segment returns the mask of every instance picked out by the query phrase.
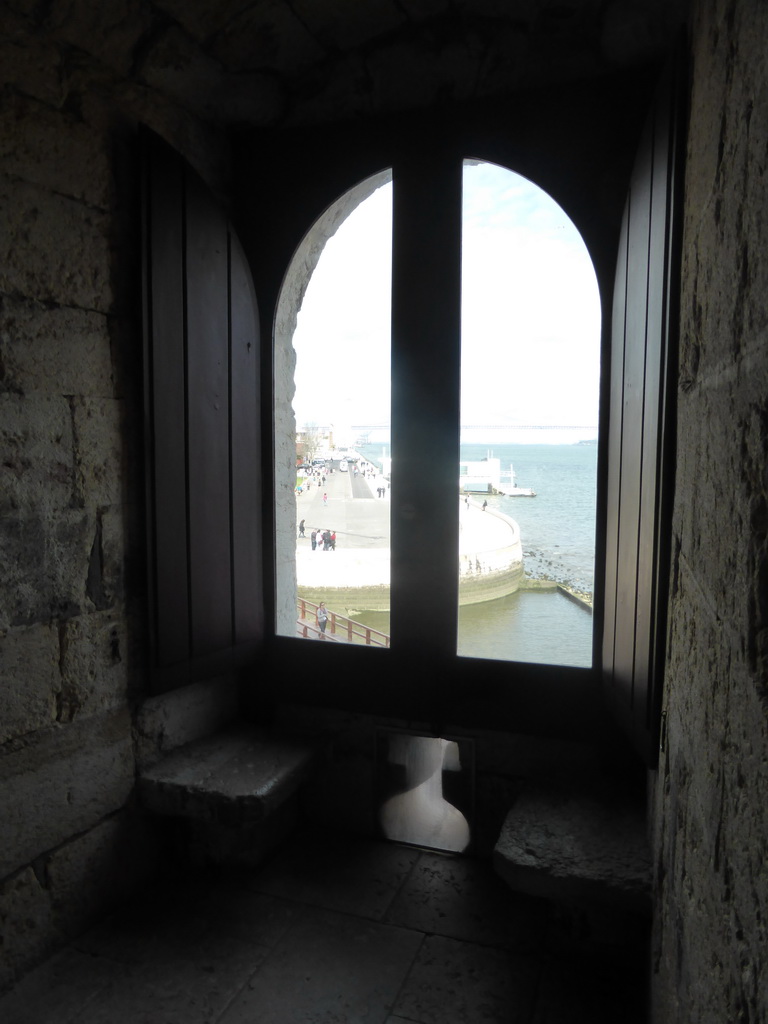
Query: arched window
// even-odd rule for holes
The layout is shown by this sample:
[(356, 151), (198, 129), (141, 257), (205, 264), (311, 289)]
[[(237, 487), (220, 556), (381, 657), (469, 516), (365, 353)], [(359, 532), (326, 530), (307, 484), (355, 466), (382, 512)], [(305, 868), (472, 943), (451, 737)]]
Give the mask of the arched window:
[[(389, 463), (370, 459), (371, 452), (357, 443), (366, 424), (374, 422), (386, 448), (390, 440), (390, 330), (392, 214), (391, 171), (384, 171), (363, 181), (336, 200), (308, 230), (292, 259), (280, 291), (274, 338), (276, 629), (279, 635), (384, 646), (388, 633), (362, 625), (358, 612), (389, 611)], [(319, 606), (328, 607), (327, 620)]]
[[(434, 497), (458, 502), (459, 654), (508, 660), (589, 666), (592, 660), (592, 618), (600, 351), (600, 309), (595, 274), (582, 238), (563, 210), (536, 185), (498, 165), (467, 159), (463, 169), (462, 230), (461, 450), (453, 493)], [(275, 344), (277, 633), (374, 647), (390, 645), (390, 484), (399, 460), (390, 443), (390, 339), (392, 187), (387, 173), (366, 180), (334, 202), (304, 237), (287, 272), (277, 310)], [(425, 578), (423, 601), (431, 601), (429, 580)], [(527, 479), (516, 481), (514, 463)]]
[[(237, 147), (236, 232), (184, 161), (159, 144), (148, 146), (144, 195), (146, 427), (151, 669), (158, 689), (245, 664), (249, 673), (244, 692), (255, 701), (306, 701), (395, 717), (440, 736), (443, 722), (578, 737), (604, 735), (604, 691), (651, 764), (654, 760), (663, 659), (668, 558), (675, 349), (682, 121), (680, 70), (663, 80), (642, 134), (621, 219), (621, 192), (603, 187), (624, 180), (634, 128), (617, 154), (614, 113), (583, 104), (573, 119), (542, 101), (517, 112), (505, 106), (443, 119), (429, 115), (334, 130), (258, 135)], [(457, 655), (461, 513), (457, 482), (462, 440), (462, 197), (465, 153), (480, 153), (499, 166), (516, 166), (568, 211), (590, 247), (603, 299), (594, 643), (591, 667)], [(282, 350), (259, 339), (288, 336), (308, 275), (302, 276), (284, 322), (278, 301), (287, 266), (309, 228), (357, 181), (368, 194), (387, 165), (392, 167), (390, 647), (370, 651), (355, 643), (302, 643), (274, 628), (289, 608), (276, 609), (274, 584), (282, 556), (272, 499), (284, 473), (295, 487), (295, 430), (276, 449), (271, 438), (285, 398), (272, 389)], [(590, 150), (589, 133), (612, 170), (604, 177)], [(295, 509), (283, 515), (295, 547)]]
[(459, 654), (504, 660), (587, 667), (592, 665), (598, 426), (599, 422), (601, 310), (595, 271), (583, 239), (563, 209), (536, 184), (504, 167), (478, 160), (463, 161), (461, 399)]

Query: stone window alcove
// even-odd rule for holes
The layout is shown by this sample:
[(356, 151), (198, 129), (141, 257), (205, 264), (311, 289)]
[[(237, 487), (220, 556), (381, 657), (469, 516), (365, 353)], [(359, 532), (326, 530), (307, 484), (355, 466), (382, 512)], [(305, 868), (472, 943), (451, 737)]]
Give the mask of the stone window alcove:
[[(258, 688), (280, 690), (281, 699), (312, 700), (423, 721), (477, 721), (539, 731), (589, 732), (600, 715), (599, 686), (605, 682), (612, 705), (652, 764), (655, 750), (663, 643), (666, 565), (664, 517), (668, 514), (669, 382), (674, 362), (672, 326), (677, 266), (674, 225), (680, 177), (679, 83), (672, 75), (661, 88), (646, 126), (629, 189), (613, 294), (613, 325), (603, 322), (604, 354), (611, 367), (609, 411), (600, 469), (603, 594), (597, 596), (596, 656), (592, 670), (461, 659), (454, 654), (458, 605), (455, 561), (444, 553), (457, 550), (458, 518), (453, 502), (435, 502), (435, 495), (455, 493), (459, 442), (461, 243), (461, 210), (462, 154), (470, 151), (509, 167), (511, 136), (501, 132), (487, 153), (457, 132), (414, 131), (395, 138), (377, 133), (369, 140), (368, 166), (391, 166), (394, 185), (392, 311), (392, 446), (399, 454), (392, 518), (392, 633), (399, 646), (373, 654), (343, 645), (313, 645), (314, 672), (307, 672), (305, 646), (275, 632), (274, 622), (293, 615), (292, 595), (272, 617), (271, 564), (281, 573), (286, 540), (271, 534), (272, 513), (254, 514), (272, 487), (271, 458), (292, 474), (295, 462), (262, 447), (258, 435), (274, 401), (271, 376), (258, 385), (258, 372), (282, 357), (257, 336), (275, 327), (280, 287), (279, 266), (287, 267), (303, 234), (326, 210), (306, 272), (299, 273), (276, 323), (277, 338), (287, 339), (311, 268), (334, 224), (376, 185), (376, 171), (356, 175), (349, 148), (329, 149), (322, 184), (307, 179), (304, 160), (286, 178), (287, 156), (273, 160), (273, 189), (248, 187), (253, 207), (240, 209), (238, 227), (246, 248), (186, 171), (162, 158), (150, 174), (147, 304), (151, 587), (154, 602), (155, 664), (168, 679), (202, 678), (223, 666), (258, 665)], [(568, 171), (549, 155), (550, 195), (569, 186)], [(205, 302), (189, 272), (197, 265), (214, 301)], [(206, 246), (216, 254), (220, 283), (200, 255)], [(364, 182), (334, 211), (331, 203), (350, 187), (350, 179)], [(616, 243), (606, 222), (591, 241)], [(599, 272), (601, 290), (612, 290), (605, 259)], [(430, 580), (432, 599), (426, 607), (421, 596), (423, 579)], [(176, 472), (180, 485), (163, 496), (164, 485)], [(193, 219), (182, 232), (174, 210)], [(312, 183), (306, 196), (297, 192), (297, 182)], [(286, 516), (292, 546), (294, 517)], [(282, 255), (263, 240), (282, 243)], [(214, 466), (220, 482), (205, 475)], [(159, 597), (173, 595), (172, 608)], [(172, 197), (164, 209), (163, 190)]]

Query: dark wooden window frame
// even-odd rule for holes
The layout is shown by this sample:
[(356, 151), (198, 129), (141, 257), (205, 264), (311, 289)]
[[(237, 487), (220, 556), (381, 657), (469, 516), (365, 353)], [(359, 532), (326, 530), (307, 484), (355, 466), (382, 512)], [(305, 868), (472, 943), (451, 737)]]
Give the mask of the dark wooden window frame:
[[(615, 499), (615, 455), (608, 438), (617, 436), (611, 417), (611, 377), (612, 301), (622, 208), (651, 91), (647, 75), (612, 90), (593, 85), (519, 105), (486, 104), (439, 115), (398, 117), (320, 131), (244, 132), (236, 139), (233, 164), (237, 172), (232, 215), (255, 287), (262, 340), (270, 338), (284, 272), (304, 234), (335, 199), (369, 176), (391, 166), (394, 183), (392, 358), (393, 390), (392, 443), (398, 454), (392, 481), (392, 649), (383, 651), (314, 644), (275, 635), (272, 484), (272, 345), (261, 343), (261, 460), (263, 564), (257, 567), (259, 595), (244, 598), (241, 606), (255, 612), (249, 627), (237, 638), (237, 598), (227, 613), (233, 636), (221, 645), (220, 655), (193, 636), (189, 671), (179, 657), (170, 686), (224, 666), (245, 665), (243, 679), (247, 713), (277, 702), (297, 701), (395, 717), (443, 732), (454, 725), (584, 739), (606, 738), (612, 731), (608, 709), (618, 691), (645, 729), (630, 728), (648, 763), (653, 763), (662, 651), (666, 578), (665, 521), (669, 506), (670, 383), (674, 365), (675, 204), (664, 213), (663, 350), (652, 406), (660, 420), (648, 451), (655, 452), (645, 521), (636, 529), (651, 546), (651, 583), (634, 573), (635, 607), (647, 609), (646, 639), (618, 637), (613, 650), (633, 647), (632, 662), (642, 670), (628, 681), (606, 654), (612, 642), (601, 626), (610, 624), (627, 578), (625, 561), (611, 557), (611, 538), (628, 514)], [(458, 509), (439, 496), (454, 493), (459, 440), (461, 177), (464, 158), (486, 160), (522, 173), (548, 192), (569, 214), (584, 238), (597, 273), (603, 309), (603, 362), (598, 487), (594, 668), (580, 669), (463, 658), (456, 655), (457, 581), (452, 553), (458, 544)], [(156, 422), (149, 425), (150, 576), (154, 598), (155, 653), (163, 647), (159, 600), (164, 574), (158, 567)], [(666, 109), (670, 152), (679, 153), (679, 88), (660, 92), (651, 121), (659, 132)], [(150, 341), (147, 380), (150, 421), (156, 358)], [(666, 170), (666, 197), (675, 197), (679, 158)], [(145, 283), (151, 306), (153, 255), (147, 253)], [(233, 547), (228, 561), (234, 572), (239, 552)], [(150, 340), (156, 333), (149, 315), (145, 327)], [(426, 579), (431, 600), (423, 599)]]
[[(504, 711), (527, 727), (546, 720), (548, 729), (569, 728), (578, 720), (581, 734), (598, 726), (602, 708), (597, 671), (459, 657), (456, 653), (458, 614), (458, 580), (453, 552), (458, 551), (458, 507), (444, 497), (455, 493), (459, 448), (459, 416), (461, 249), (461, 194), (464, 157), (478, 157), (478, 153), (449, 152), (435, 145), (411, 158), (398, 159), (393, 163), (392, 428), (393, 461), (391, 519), (391, 649), (387, 651), (323, 651), (324, 662), (337, 667), (339, 680), (326, 688), (325, 700), (337, 693), (340, 703), (433, 723), (496, 722)], [(287, 666), (310, 656), (291, 639), (274, 637), (276, 660)], [(301, 688), (302, 699), (317, 699), (311, 676)], [(359, 679), (371, 680), (361, 696)]]

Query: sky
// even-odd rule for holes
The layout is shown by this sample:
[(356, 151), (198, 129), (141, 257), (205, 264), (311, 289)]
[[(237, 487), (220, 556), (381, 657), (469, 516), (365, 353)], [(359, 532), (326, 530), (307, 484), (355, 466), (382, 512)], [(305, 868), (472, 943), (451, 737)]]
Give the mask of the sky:
[[(464, 165), (462, 289), (462, 424), (595, 425), (598, 418), (600, 308), (596, 278), (583, 241), (568, 217), (549, 196), (526, 179), (493, 164)], [(389, 423), (389, 381), (392, 185), (387, 183), (356, 208), (327, 243), (307, 289), (293, 340), (297, 355), (295, 410), (298, 425), (332, 423), (339, 430), (351, 425)]]

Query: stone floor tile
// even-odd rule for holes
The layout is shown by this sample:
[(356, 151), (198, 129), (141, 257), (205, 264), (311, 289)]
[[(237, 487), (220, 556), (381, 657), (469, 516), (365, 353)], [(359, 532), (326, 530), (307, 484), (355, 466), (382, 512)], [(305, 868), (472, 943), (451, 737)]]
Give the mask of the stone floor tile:
[(342, 835), (304, 833), (253, 878), (253, 886), (261, 892), (331, 910), (350, 913), (375, 920), (381, 919), (419, 856), (418, 851), (393, 844), (361, 840)]
[(529, 1024), (536, 993), (538, 970), (536, 960), (506, 951), (436, 936), (426, 939), (406, 983), (393, 1008), (394, 1015), (421, 1024)]
[(218, 934), (211, 934), (201, 941), (191, 943), (181, 956), (175, 949), (144, 964), (124, 964), (122, 972), (99, 991), (78, 1019), (78, 1024), (214, 1024), (261, 964), (269, 952), (267, 948)]
[(246, 888), (242, 880), (235, 882), (220, 882), (199, 897), (198, 910), (209, 922), (213, 929), (249, 942), (273, 948), (287, 931), (304, 912), (303, 906), (293, 901), (285, 900)]
[(463, 940), (527, 951), (537, 948), (543, 939), (548, 911), (545, 903), (534, 898), (514, 893), (495, 874), (489, 864), (467, 858), (423, 853), (384, 918), (389, 923)]
[(106, 960), (101, 960), (67, 947), (30, 973), (7, 995), (0, 998), (0, 1020), (5, 1024), (72, 1024), (81, 1020), (88, 1006), (121, 970), (120, 966)]
[(342, 914), (317, 909), (311, 911), (291, 929), (223, 1015), (220, 1024), (362, 1024), (384, 1024), (423, 939), (420, 934)]
[(153, 886), (144, 898), (135, 900), (119, 908), (73, 941), (74, 946), (81, 951), (107, 957), (118, 962), (139, 964), (153, 961), (162, 956), (174, 956), (202, 937), (211, 924), (200, 905), (207, 890), (206, 884), (201, 881), (195, 883)]
[[(1, 1024), (385, 1024), (643, 1024), (647, 966), (647, 921), (634, 926), (564, 907), (556, 914), (550, 905), (509, 892), (483, 863), (399, 846), (317, 834), (293, 844), (264, 869), (206, 873), (160, 885), (86, 933), (23, 980), (12, 993), (0, 1000)], [(520, 955), (533, 940), (536, 956)]]

